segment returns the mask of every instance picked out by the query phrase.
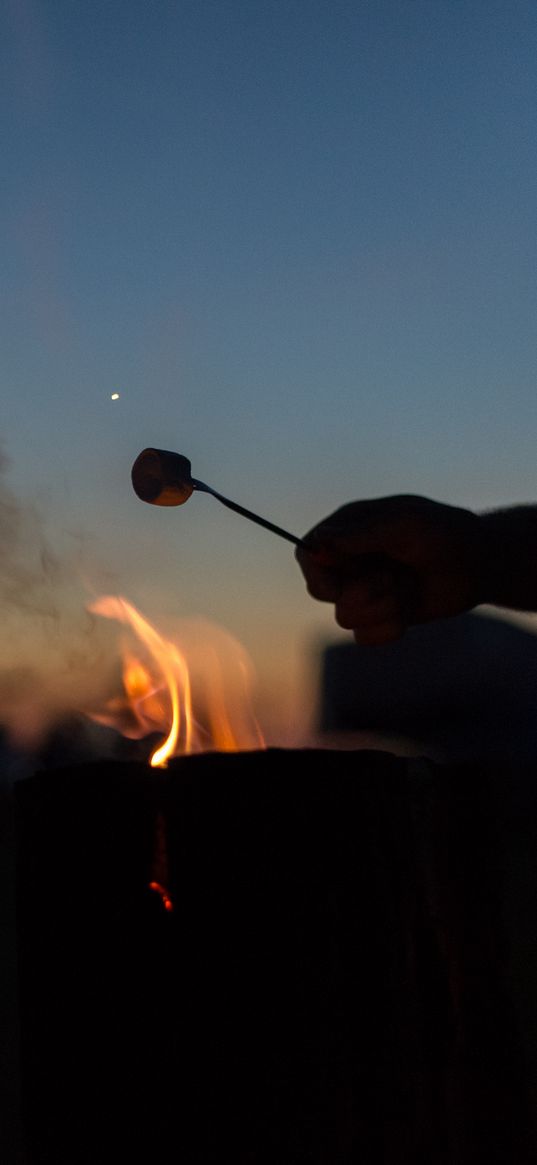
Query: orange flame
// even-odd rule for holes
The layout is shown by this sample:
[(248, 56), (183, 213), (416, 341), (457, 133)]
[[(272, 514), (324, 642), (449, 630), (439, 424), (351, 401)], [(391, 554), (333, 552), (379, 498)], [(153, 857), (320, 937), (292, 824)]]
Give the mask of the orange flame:
[[(123, 677), (124, 695), (109, 700), (104, 711), (91, 714), (93, 720), (116, 728), (126, 736), (137, 739), (156, 731), (164, 731), (168, 734), (149, 759), (152, 766), (166, 767), (168, 760), (173, 756), (214, 749), (229, 751), (264, 747), (263, 739), (250, 707), (247, 689), (248, 673), (247, 663), (242, 648), (222, 632), (213, 627), (210, 641), (205, 626), (191, 644), (189, 662), (184, 651), (172, 640), (164, 638), (132, 604), (120, 596), (102, 596), (88, 607), (94, 613), (118, 621), (129, 628), (143, 646), (145, 660), (140, 659), (128, 642), (123, 646)], [(206, 723), (203, 729), (194, 717), (191, 669), (197, 670)], [(237, 676), (243, 692), (237, 693)], [(233, 667), (229, 668), (230, 644)]]

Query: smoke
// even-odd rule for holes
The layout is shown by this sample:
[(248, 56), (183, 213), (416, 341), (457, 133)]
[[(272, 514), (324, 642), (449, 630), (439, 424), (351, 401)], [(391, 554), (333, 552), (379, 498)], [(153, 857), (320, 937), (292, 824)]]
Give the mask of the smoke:
[(0, 608), (4, 616), (12, 617), (14, 612), (52, 619), (58, 612), (54, 598), (54, 589), (58, 582), (61, 571), (59, 561), (52, 549), (47, 543), (41, 529), (42, 521), (36, 509), (29, 504), (24, 507), (16, 501), (5, 480), (8, 462), (4, 453), (0, 451)]
[(0, 725), (14, 745), (30, 749), (38, 747), (48, 730), (66, 716), (99, 701), (109, 689), (114, 663), (110, 632), (86, 610), (87, 592), (82, 581), (83, 569), (81, 551), (84, 539), (60, 531), (50, 532), (43, 510), (37, 504), (17, 499), (8, 484), (8, 458), (0, 450), (0, 616), (2, 631), (0, 639)]

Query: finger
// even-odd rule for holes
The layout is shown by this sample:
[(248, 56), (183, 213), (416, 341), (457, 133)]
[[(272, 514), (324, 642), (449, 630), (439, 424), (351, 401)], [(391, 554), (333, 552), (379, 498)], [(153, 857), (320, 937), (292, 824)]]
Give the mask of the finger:
[(352, 582), (344, 586), (335, 602), (335, 612), (336, 620), (341, 627), (348, 630), (366, 629), (391, 623), (403, 624), (403, 617), (398, 597), (394, 590), (374, 591), (370, 587)]
[(392, 548), (394, 524), (398, 525), (402, 507), (401, 503), (408, 504), (408, 499), (398, 497), (362, 500), (345, 505), (320, 522), (302, 539), (309, 548), (320, 546), (340, 554), (350, 555), (389, 554)]
[(336, 602), (341, 592), (342, 586), (342, 580), (339, 573), (320, 566), (310, 565), (303, 571), (308, 592), (312, 597), (318, 600), (332, 603)]
[(363, 628), (355, 628), (353, 632), (356, 643), (361, 646), (377, 646), (400, 639), (406, 630), (406, 627), (401, 620), (393, 619), (394, 620)]
[[(316, 572), (323, 569), (330, 572), (333, 580), (343, 579), (365, 588), (364, 598), (369, 597), (368, 588), (373, 596), (395, 588), (396, 577), (401, 571), (400, 565), (383, 553), (363, 551), (349, 553), (350, 541), (330, 538), (325, 542), (314, 539), (296, 549), (296, 556), (307, 579), (311, 575), (312, 581)], [(333, 601), (336, 596), (323, 586), (323, 598)]]
[(367, 606), (394, 590), (393, 572), (383, 564), (379, 566), (377, 558), (372, 559), (365, 556), (352, 561), (352, 570), (347, 560), (344, 568), (339, 562), (335, 569), (327, 558), (326, 562), (322, 555), (310, 554), (302, 550), (295, 553), (306, 580), (308, 592), (315, 598), (322, 601), (336, 602), (343, 590), (352, 591), (353, 601), (357, 604)]
[(342, 560), (359, 559), (363, 555), (377, 554), (384, 550), (384, 540), (379, 532), (378, 528), (371, 529), (340, 526), (320, 525), (306, 535), (302, 541), (303, 545), (310, 554), (327, 563), (336, 564)]

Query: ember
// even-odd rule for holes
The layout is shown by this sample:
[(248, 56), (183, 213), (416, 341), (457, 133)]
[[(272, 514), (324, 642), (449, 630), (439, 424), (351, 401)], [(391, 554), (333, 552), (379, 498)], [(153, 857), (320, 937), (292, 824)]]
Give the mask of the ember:
[(173, 911), (173, 903), (164, 887), (159, 883), (155, 881), (151, 881), (149, 884), (149, 889), (154, 890), (160, 897), (166, 911), (171, 912)]

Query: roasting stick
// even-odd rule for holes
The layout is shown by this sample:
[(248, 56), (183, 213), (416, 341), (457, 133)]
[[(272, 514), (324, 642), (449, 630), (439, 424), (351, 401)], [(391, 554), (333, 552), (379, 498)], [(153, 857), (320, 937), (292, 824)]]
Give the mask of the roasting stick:
[(190, 460), (178, 453), (152, 448), (148, 448), (142, 451), (134, 463), (131, 474), (133, 487), (138, 497), (150, 504), (165, 506), (175, 506), (183, 504), (188, 500), (194, 490), (210, 494), (231, 510), (265, 528), (297, 546), (303, 546), (303, 541), (295, 535), (226, 497), (202, 481), (192, 478)]
[(208, 493), (217, 499), (230, 509), (243, 516), (292, 543), (298, 546), (303, 544), (301, 539), (277, 525), (224, 496), (206, 484), (196, 479), (192, 479), (194, 488), (202, 492)]

